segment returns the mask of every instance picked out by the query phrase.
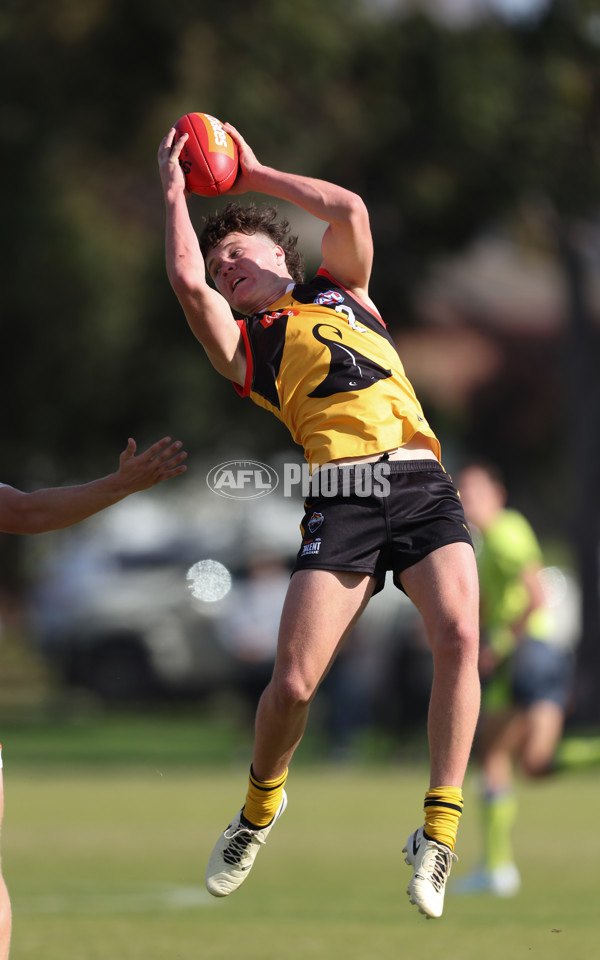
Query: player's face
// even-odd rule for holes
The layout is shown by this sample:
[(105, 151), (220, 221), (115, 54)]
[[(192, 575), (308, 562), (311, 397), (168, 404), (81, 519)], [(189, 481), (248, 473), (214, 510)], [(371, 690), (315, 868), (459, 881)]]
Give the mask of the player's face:
[(243, 314), (250, 314), (267, 307), (281, 296), (290, 278), (285, 263), (285, 255), (282, 249), (263, 233), (248, 234), (235, 232), (229, 234), (215, 247), (208, 252), (206, 260), (207, 270), (217, 289), (233, 308)]
[(475, 465), (464, 469), (458, 478), (457, 485), (460, 492), (461, 500), (467, 521), (474, 524), (484, 531), (497, 513), (504, 505), (504, 488), (490, 477), (486, 471)]

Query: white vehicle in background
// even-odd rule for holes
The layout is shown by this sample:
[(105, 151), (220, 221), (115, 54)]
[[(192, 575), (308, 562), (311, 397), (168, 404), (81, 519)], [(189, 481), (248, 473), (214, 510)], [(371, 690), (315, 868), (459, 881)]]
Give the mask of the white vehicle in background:
[[(118, 505), (81, 526), (45, 537), (46, 556), (30, 562), (36, 570), (30, 601), (32, 632), (41, 652), (66, 684), (91, 691), (104, 701), (125, 703), (158, 697), (208, 698), (230, 692), (243, 696), (254, 706), (271, 675), (280, 615), (298, 545), (301, 504), (272, 495), (257, 502), (233, 502), (217, 497), (168, 498), (149, 492)], [(390, 584), (372, 601), (325, 682), (319, 700), (318, 715), (342, 733), (373, 718), (373, 705), (383, 722), (395, 724), (401, 713), (419, 721), (426, 711), (430, 682), (430, 654), (416, 626), (420, 622), (413, 605)], [(220, 585), (224, 571), (230, 578), (230, 590), (213, 600), (215, 581), (198, 582), (190, 577), (207, 562)]]
[[(50, 664), (68, 684), (89, 689), (105, 701), (129, 702), (150, 697), (173, 696), (211, 697), (228, 691), (245, 697), (254, 705), (269, 678), (273, 664), (280, 614), (299, 540), (298, 525), (302, 505), (274, 494), (257, 501), (231, 501), (199, 491), (185, 499), (148, 492), (117, 505), (77, 528), (44, 536), (45, 558), (37, 556), (40, 540), (33, 541), (30, 565), (36, 570), (30, 605), (33, 636)], [(343, 733), (355, 724), (375, 722), (389, 729), (417, 728), (425, 722), (431, 682), (431, 656), (418, 613), (405, 595), (392, 586), (390, 574), (386, 588), (371, 601), (323, 685), (316, 710)], [(570, 573), (552, 566), (544, 571), (544, 585), (557, 622), (555, 642), (573, 648), (579, 636), (579, 586)], [(213, 580), (188, 579), (206, 560)], [(221, 588), (229, 576), (231, 589), (215, 594), (215, 584)]]
[[(267, 518), (280, 530), (291, 526), (278, 515), (289, 506), (272, 501), (270, 513), (244, 504), (216, 503), (204, 500), (182, 502), (149, 492), (115, 507), (78, 528), (45, 536), (46, 557), (38, 558), (30, 598), (30, 620), (34, 638), (45, 657), (66, 682), (93, 690), (103, 699), (125, 701), (160, 694), (206, 695), (229, 686), (243, 691), (247, 681), (249, 653), (240, 640), (237, 650), (233, 630), (226, 637), (227, 625), (241, 608), (251, 613), (251, 585), (258, 582), (261, 569), (270, 576), (269, 602), (262, 598), (262, 621), (252, 626), (260, 652), (254, 656), (254, 673), (261, 663), (266, 678), (271, 669), (276, 641), (276, 629), (293, 552), (280, 536), (257, 537), (257, 529), (268, 529)], [(205, 560), (217, 561), (230, 575), (231, 588), (219, 599), (199, 599), (187, 575), (191, 568)]]

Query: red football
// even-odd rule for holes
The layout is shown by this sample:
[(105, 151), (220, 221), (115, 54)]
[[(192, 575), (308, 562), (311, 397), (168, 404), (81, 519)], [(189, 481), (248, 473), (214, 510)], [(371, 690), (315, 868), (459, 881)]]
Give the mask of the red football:
[(185, 175), (187, 189), (193, 193), (205, 196), (214, 196), (227, 192), (235, 181), (238, 170), (238, 147), (217, 118), (205, 113), (188, 113), (178, 120), (175, 127), (179, 134), (186, 133), (190, 134), (180, 156), (180, 162)]

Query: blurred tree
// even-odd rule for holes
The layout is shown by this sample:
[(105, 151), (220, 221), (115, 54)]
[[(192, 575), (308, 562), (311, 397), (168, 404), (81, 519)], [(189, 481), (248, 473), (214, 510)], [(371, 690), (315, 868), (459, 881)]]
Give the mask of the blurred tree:
[[(494, 393), (466, 425), (465, 439), (507, 465), (529, 463), (541, 489), (549, 471), (566, 481), (554, 491), (575, 548), (583, 589), (583, 636), (580, 654), (582, 712), (600, 718), (600, 706), (592, 690), (600, 675), (600, 613), (598, 547), (600, 536), (600, 401), (597, 372), (600, 355), (600, 332), (586, 295), (585, 223), (597, 221), (600, 192), (600, 83), (598, 16), (594, 4), (556, 0), (539, 19), (508, 29), (499, 22), (485, 22), (467, 31), (443, 31), (425, 17), (390, 17), (369, 35), (358, 82), (367, 101), (378, 106), (370, 115), (370, 138), (359, 143), (353, 159), (373, 216), (378, 249), (375, 279), (377, 296), (388, 318), (385, 301), (406, 306), (410, 316), (410, 293), (416, 278), (437, 251), (455, 249), (496, 219), (506, 218), (526, 199), (546, 209), (546, 246), (553, 250), (564, 276), (567, 310), (562, 356), (555, 358), (556, 369), (562, 372), (550, 393), (536, 375), (536, 359), (532, 355), (520, 380), (514, 374), (527, 355), (517, 343)], [(532, 392), (548, 401), (541, 431), (525, 430)], [(376, 56), (382, 50), (395, 52), (393, 56)]]
[[(4, 89), (12, 92), (1, 107), (6, 224), (2, 250), (3, 318), (3, 393), (13, 412), (3, 435), (14, 452), (3, 479), (24, 484), (98, 470), (128, 434), (182, 433), (190, 447), (216, 443), (226, 425), (237, 424), (237, 437), (245, 436), (243, 423), (256, 412), (238, 404), (234, 392), (217, 378), (203, 376), (205, 367), (166, 281), (162, 249), (162, 202), (155, 161), (158, 140), (183, 111), (203, 108), (236, 121), (251, 135), (261, 130), (260, 149), (274, 160), (314, 173), (333, 150), (328, 107), (343, 90), (343, 65), (351, 39), (355, 4), (336, 0), (327, 6), (311, 0), (295, 8), (265, 0), (243, 8), (226, 0), (217, 7), (209, 3), (94, 0), (90, 5), (64, 0), (51, 5), (33, 0), (25, 6), (10, 1), (2, 16), (0, 35)], [(256, 418), (259, 446), (285, 434)]]
[[(333, 0), (327, 5), (311, 0), (295, 5), (260, 0), (243, 8), (227, 0), (218, 5), (176, 0), (167, 5), (139, 0), (18, 4), (12, 0), (4, 11), (0, 39), (7, 96), (1, 109), (6, 220), (2, 256), (5, 337), (10, 336), (2, 382), (13, 411), (4, 435), (15, 451), (7, 479), (24, 481), (98, 467), (128, 432), (187, 431), (186, 442), (202, 446), (216, 442), (224, 424), (252, 422), (260, 448), (284, 437), (237, 400), (227, 385), (207, 376), (166, 282), (162, 265), (162, 206), (154, 159), (158, 139), (182, 112), (203, 107), (238, 124), (266, 161), (339, 180), (365, 195), (372, 214), (377, 250), (374, 289), (391, 324), (411, 321), (410, 292), (431, 257), (457, 247), (513, 206), (524, 193), (544, 193), (559, 210), (581, 207), (597, 188), (598, 166), (589, 163), (589, 146), (596, 126), (597, 46), (584, 31), (585, 21), (571, 5), (557, 5), (537, 24), (510, 29), (493, 19), (467, 31), (448, 31), (423, 16), (374, 16), (369, 4)], [(198, 224), (208, 204), (192, 201)]]
[[(5, 450), (2, 479), (27, 486), (80, 478), (112, 467), (115, 452), (131, 432), (142, 443), (166, 432), (179, 435), (191, 449), (217, 448), (226, 432), (228, 449), (246, 448), (249, 434), (257, 455), (289, 443), (281, 426), (239, 400), (228, 385), (208, 372), (165, 279), (162, 246), (162, 203), (155, 162), (157, 142), (179, 115), (202, 108), (237, 124), (266, 162), (339, 181), (363, 194), (370, 208), (377, 248), (373, 290), (390, 327), (411, 322), (411, 292), (431, 258), (459, 247), (491, 223), (512, 213), (525, 196), (546, 207), (577, 321), (564, 341), (573, 362), (547, 416), (561, 427), (531, 442), (551, 465), (565, 459), (564, 436), (575, 412), (587, 417), (573, 449), (590, 464), (584, 491), (571, 476), (569, 495), (583, 498), (589, 521), (575, 523), (589, 560), (592, 538), (598, 536), (598, 465), (597, 382), (598, 338), (580, 282), (585, 264), (576, 238), (579, 223), (597, 216), (599, 181), (599, 111), (598, 22), (593, 1), (555, 0), (539, 17), (508, 25), (492, 15), (463, 30), (449, 30), (418, 12), (404, 15), (405, 5), (370, 3), (366, 0), (304, 0), (300, 3), (187, 0), (54, 0), (5, 0), (0, 17), (0, 67), (3, 93), (0, 128), (4, 215), (0, 269), (3, 295), (1, 381)], [(502, 397), (485, 424), (488, 431), (501, 428)], [(306, 256), (314, 266), (319, 242), (307, 236)], [(198, 225), (208, 204), (193, 200)], [(468, 418), (461, 426), (464, 438), (473, 427)], [(508, 446), (502, 456), (520, 455)]]

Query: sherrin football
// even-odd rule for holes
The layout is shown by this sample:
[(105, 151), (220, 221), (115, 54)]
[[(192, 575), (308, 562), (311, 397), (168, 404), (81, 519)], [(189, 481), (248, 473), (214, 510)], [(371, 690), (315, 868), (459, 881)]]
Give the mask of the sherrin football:
[(179, 135), (185, 133), (189, 135), (180, 156), (180, 162), (185, 175), (187, 189), (193, 193), (204, 196), (214, 196), (227, 192), (235, 181), (238, 170), (238, 154), (237, 145), (223, 127), (218, 119), (206, 113), (188, 113), (181, 117), (174, 126)]

